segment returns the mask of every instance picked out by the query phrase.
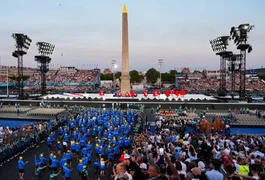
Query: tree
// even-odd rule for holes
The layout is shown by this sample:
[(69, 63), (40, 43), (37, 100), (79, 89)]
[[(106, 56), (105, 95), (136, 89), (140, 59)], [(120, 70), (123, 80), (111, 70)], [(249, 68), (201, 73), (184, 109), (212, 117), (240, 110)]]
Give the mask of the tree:
[(138, 71), (134, 70), (130, 71), (130, 76), (131, 80), (130, 78), (131, 83), (140, 83), (142, 81), (142, 77), (140, 76)]
[(194, 73), (202, 73), (202, 72), (198, 70), (194, 70), (193, 74)]
[(170, 74), (166, 72), (167, 73), (161, 73), (161, 78), (163, 82), (169, 82), (170, 80), (169, 76), (170, 78)]
[[(101, 73), (101, 80), (113, 80), (113, 73), (109, 74), (105, 74)], [(121, 76), (121, 72), (119, 71), (117, 72), (115, 72), (115, 79), (122, 77)]]
[(115, 77), (116, 79), (121, 77), (121, 73), (122, 72), (118, 71), (116, 72), (115, 73)]
[(175, 83), (175, 78), (177, 71), (173, 69), (173, 70), (168, 71), (170, 72), (163, 73), (161, 74), (162, 78), (162, 82), (173, 83)]
[(170, 70), (169, 73), (170, 75), (174, 75), (174, 77), (177, 72), (177, 70), (173, 69), (175, 70)]
[(258, 77), (264, 80), (265, 80), (265, 74), (259, 74)]
[(160, 75), (160, 74), (156, 69), (153, 68), (149, 69), (146, 73), (146, 75), (147, 81), (153, 84), (156, 83), (157, 80)]
[(111, 74), (102, 74), (101, 72), (101, 80), (113, 80), (113, 75)]

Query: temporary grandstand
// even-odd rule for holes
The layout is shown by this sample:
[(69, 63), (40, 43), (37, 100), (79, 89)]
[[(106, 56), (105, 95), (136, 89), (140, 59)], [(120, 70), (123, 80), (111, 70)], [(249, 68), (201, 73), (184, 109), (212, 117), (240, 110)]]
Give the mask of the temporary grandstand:
[[(89, 70), (79, 69), (72, 67), (60, 67), (62, 68), (52, 69), (52, 68), (47, 72), (46, 76), (47, 89), (78, 89), (83, 90), (91, 88), (99, 87), (100, 83), (100, 70), (96, 68), (97, 69), (91, 69)], [(25, 89), (36, 90), (40, 89), (41, 81), (40, 83), (41, 75), (37, 68), (24, 68), (24, 75), (29, 76), (24, 82)], [(0, 87), (7, 87), (7, 73), (9, 77), (16, 76), (17, 71), (17, 67), (13, 66), (7, 67), (9, 66), (0, 66)], [(10, 78), (9, 79), (8, 86), (11, 88), (16, 86), (16, 82)]]
[[(47, 76), (46, 81), (48, 90), (58, 90), (61, 92), (85, 92), (100, 86), (101, 79), (100, 78), (100, 70), (96, 68), (88, 70), (89, 69), (80, 69), (73, 67), (61, 66), (63, 67), (52, 68), (47, 72)], [(201, 91), (216, 92), (219, 88), (219, 81), (218, 71), (207, 71), (208, 73), (204, 74), (203, 72), (183, 73), (176, 75), (176, 81), (179, 87), (183, 88), (187, 91)], [(25, 89), (35, 91), (41, 88), (40, 84), (41, 84), (40, 80), (41, 78), (39, 70), (36, 68), (24, 67), (24, 75), (29, 76), (24, 82)], [(247, 76), (246, 79), (246, 91), (265, 91), (265, 81), (257, 77)], [(9, 77), (16, 76), (17, 71), (17, 67), (13, 66), (0, 66), (0, 88), (7, 87), (7, 73)], [(16, 86), (16, 82), (10, 77), (8, 85), (11, 89)], [(235, 90), (239, 89), (239, 74), (235, 74), (236, 83), (235, 86)], [(231, 90), (231, 85), (230, 81), (227, 81), (226, 87), (228, 91)], [(228, 75), (227, 78), (231, 78)]]

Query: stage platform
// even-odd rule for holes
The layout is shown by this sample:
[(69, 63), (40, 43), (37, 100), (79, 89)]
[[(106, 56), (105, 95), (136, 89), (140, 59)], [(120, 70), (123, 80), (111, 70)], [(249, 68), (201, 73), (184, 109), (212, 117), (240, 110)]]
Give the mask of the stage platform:
[(56, 118), (57, 117), (43, 116), (30, 116), (25, 113), (21, 114), (17, 115), (19, 114), (13, 113), (0, 113), (0, 119), (5, 120), (19, 120), (23, 121), (26, 120), (41, 121), (46, 121), (55, 120)]
[(95, 99), (110, 100), (124, 99), (125, 100), (133, 99), (138, 100), (143, 100), (147, 99), (154, 100), (152, 99), (160, 100), (164, 100), (168, 99), (169, 101), (173, 99), (180, 101), (188, 101), (193, 99), (194, 100), (206, 100), (217, 101), (217, 99), (212, 96), (208, 96), (201, 94), (186, 94), (185, 96), (181, 96), (171, 95), (168, 97), (164, 94), (159, 95), (154, 97), (153, 94), (148, 94), (145, 98), (144, 94), (137, 94), (137, 96), (135, 97), (114, 97), (114, 94), (105, 94), (102, 96), (101, 96), (98, 94), (82, 94), (68, 93), (64, 93), (62, 94), (56, 94), (44, 96), (43, 99), (56, 99), (56, 98), (73, 100), (74, 99), (82, 99), (87, 98), (85, 99), (91, 98), (92, 100)]
[(65, 110), (66, 109), (61, 109), (45, 108), (39, 108), (32, 110), (27, 113), (30, 116), (55, 116), (64, 112)]
[(26, 120), (38, 120), (42, 121), (42, 120), (46, 121), (51, 120), (55, 120), (57, 115), (62, 114), (67, 114), (67, 112), (62, 108), (41, 108), (34, 106), (30, 108), (25, 106), (20, 107), (20, 111), (18, 115), (17, 110), (14, 106), (8, 107), (9, 106), (4, 106), (4, 107), (0, 109), (0, 119), (7, 119)]
[[(9, 106), (1, 108), (0, 109), (0, 113), (17, 113), (17, 108), (13, 106), (11, 107), (7, 107)], [(31, 110), (33, 108), (25, 107), (20, 107), (19, 109), (19, 113), (25, 113)]]

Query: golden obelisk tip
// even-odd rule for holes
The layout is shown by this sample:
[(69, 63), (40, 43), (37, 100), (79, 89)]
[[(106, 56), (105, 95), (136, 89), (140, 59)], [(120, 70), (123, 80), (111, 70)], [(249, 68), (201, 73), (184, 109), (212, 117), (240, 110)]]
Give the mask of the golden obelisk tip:
[(127, 13), (127, 8), (125, 3), (124, 5), (122, 13), (123, 11), (123, 13)]

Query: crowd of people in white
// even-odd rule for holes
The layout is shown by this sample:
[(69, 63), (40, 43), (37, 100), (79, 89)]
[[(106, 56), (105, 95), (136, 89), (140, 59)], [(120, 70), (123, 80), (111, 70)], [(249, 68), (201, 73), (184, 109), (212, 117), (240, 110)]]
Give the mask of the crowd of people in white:
[[(146, 178), (166, 179), (197, 180), (201, 180), (206, 179), (210, 180), (237, 179), (265, 179), (265, 159), (264, 155), (265, 151), (265, 136), (249, 135), (244, 135), (204, 134), (183, 133), (176, 130), (170, 130), (171, 123), (164, 122), (167, 121), (162, 117), (158, 119), (162, 122), (161, 128), (154, 134), (152, 134), (148, 131), (146, 131), (137, 136), (135, 146), (132, 154), (130, 158), (139, 165), (141, 172), (145, 174)], [(170, 158), (170, 162), (167, 162), (166, 158)], [(154, 178), (153, 171), (156, 171)], [(171, 162), (174, 166), (170, 166)]]

